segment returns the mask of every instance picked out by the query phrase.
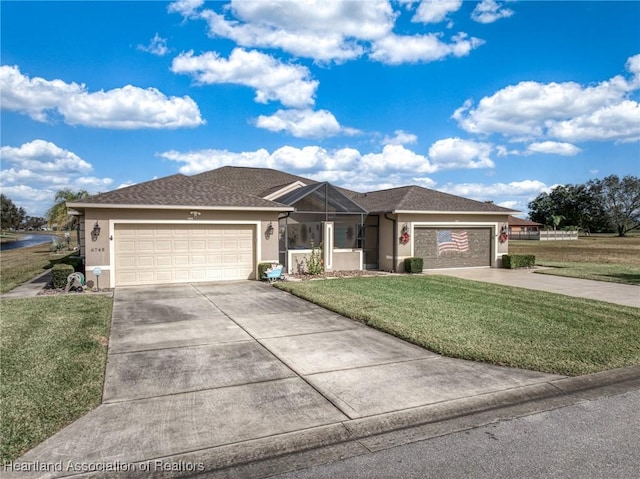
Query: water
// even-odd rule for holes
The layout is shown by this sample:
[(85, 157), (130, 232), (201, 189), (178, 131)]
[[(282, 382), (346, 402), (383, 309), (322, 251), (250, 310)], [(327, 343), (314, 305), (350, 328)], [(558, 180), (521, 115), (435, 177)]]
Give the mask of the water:
[(57, 239), (57, 236), (49, 235), (32, 234), (24, 236), (21, 240), (10, 242), (0, 244), (0, 251), (16, 249), (34, 246), (41, 244), (47, 243), (51, 243), (53, 239)]

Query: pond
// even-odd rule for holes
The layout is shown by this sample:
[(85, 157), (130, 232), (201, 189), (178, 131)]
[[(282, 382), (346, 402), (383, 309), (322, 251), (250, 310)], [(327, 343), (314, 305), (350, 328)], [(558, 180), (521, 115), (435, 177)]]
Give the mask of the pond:
[(48, 243), (52, 242), (53, 239), (58, 239), (58, 236), (52, 235), (31, 234), (27, 234), (19, 240), (0, 244), (0, 251), (10, 250), (34, 246), (41, 244)]

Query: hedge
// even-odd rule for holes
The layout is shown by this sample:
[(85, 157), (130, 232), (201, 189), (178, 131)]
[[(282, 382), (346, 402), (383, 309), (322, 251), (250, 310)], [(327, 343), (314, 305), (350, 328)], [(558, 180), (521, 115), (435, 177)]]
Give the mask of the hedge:
[(534, 267), (535, 263), (535, 255), (502, 255), (502, 264), (503, 268), (511, 269), (524, 268), (529, 268)]
[(423, 258), (417, 257), (408, 257), (410, 258), (405, 258), (404, 262), (405, 266), (405, 273), (422, 273), (423, 267)]
[(258, 279), (262, 280), (264, 276), (266, 270), (271, 267), (272, 263), (270, 262), (264, 262), (258, 264)]
[(57, 289), (61, 288), (65, 288), (67, 284), (67, 279), (70, 274), (74, 273), (74, 267), (70, 265), (66, 264), (57, 264), (52, 267), (52, 283), (53, 287)]

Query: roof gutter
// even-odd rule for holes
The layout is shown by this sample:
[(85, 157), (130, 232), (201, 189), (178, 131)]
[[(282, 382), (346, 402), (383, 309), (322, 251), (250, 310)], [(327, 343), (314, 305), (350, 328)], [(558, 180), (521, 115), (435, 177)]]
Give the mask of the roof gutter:
[(390, 213), (397, 214), (422, 214), (445, 215), (450, 215), (454, 214), (459, 215), (493, 215), (518, 214), (523, 212), (514, 210), (502, 211), (440, 211), (418, 210), (394, 210)]
[(388, 217), (388, 213), (384, 213), (384, 218), (390, 221), (392, 221), (393, 225), (392, 231), (393, 235), (392, 242), (392, 268), (391, 272), (395, 273), (396, 268), (397, 264), (397, 257), (398, 253), (397, 248), (397, 243), (396, 239), (398, 235), (397, 226), (397, 219)]
[(219, 211), (266, 211), (289, 212), (295, 211), (295, 208), (289, 206), (259, 207), (245, 207), (223, 206), (184, 205), (143, 205), (121, 204), (102, 204), (70, 202), (66, 205), (71, 208), (88, 208), (111, 209), (136, 209), (175, 210), (196, 210)]

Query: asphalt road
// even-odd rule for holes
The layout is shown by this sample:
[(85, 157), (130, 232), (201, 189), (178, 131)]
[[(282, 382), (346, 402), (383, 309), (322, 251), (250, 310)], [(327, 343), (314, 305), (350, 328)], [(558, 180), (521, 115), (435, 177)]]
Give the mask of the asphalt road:
[(583, 402), (559, 409), (489, 425), (399, 447), (276, 476), (279, 479), (334, 479), (338, 478), (357, 479), (492, 478), (546, 478), (640, 478), (640, 391), (632, 391), (621, 395)]

